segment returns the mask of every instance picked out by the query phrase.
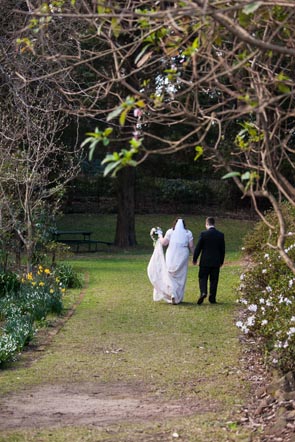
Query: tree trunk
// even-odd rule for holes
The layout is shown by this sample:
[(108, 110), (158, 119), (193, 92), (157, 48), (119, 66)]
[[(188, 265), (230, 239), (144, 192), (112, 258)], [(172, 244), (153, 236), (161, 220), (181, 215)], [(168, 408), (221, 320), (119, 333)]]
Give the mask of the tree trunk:
[(125, 167), (119, 171), (117, 175), (118, 197), (118, 207), (117, 222), (115, 240), (115, 244), (119, 247), (132, 247), (136, 245), (135, 222), (135, 186), (136, 170), (132, 167)]

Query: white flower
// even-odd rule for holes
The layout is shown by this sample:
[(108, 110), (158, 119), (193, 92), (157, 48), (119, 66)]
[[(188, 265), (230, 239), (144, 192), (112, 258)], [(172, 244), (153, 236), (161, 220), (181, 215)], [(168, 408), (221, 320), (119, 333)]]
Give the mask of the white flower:
[(260, 298), (259, 300), (260, 304), (264, 304), (265, 303), (265, 299), (264, 298)]
[(253, 316), (249, 316), (247, 319), (247, 326), (251, 326), (250, 327), (254, 325), (255, 323), (255, 317)]
[(294, 281), (292, 278), (291, 280), (289, 280), (288, 286), (290, 289), (293, 285)]
[(278, 363), (278, 359), (274, 358), (273, 358), (272, 362), (273, 364), (277, 364)]
[(262, 274), (266, 274), (267, 273), (267, 269), (262, 269)]
[(272, 292), (272, 288), (270, 286), (266, 286), (266, 290), (268, 293)]
[(242, 321), (238, 321), (237, 320), (236, 325), (238, 328), (242, 328), (243, 326), (243, 322)]
[(265, 319), (261, 321), (261, 325), (263, 326), (267, 324), (268, 322), (269, 321)]
[(295, 322), (295, 316), (292, 316), (290, 320), (291, 322)]
[(292, 301), (288, 298), (285, 297), (285, 299), (281, 294), (279, 297), (279, 302), (280, 304), (285, 303), (287, 305), (291, 305), (292, 303)]
[(243, 272), (240, 276), (240, 280), (244, 280), (245, 279), (245, 275)]
[(287, 253), (295, 247), (295, 244), (291, 244), (288, 248), (285, 249), (285, 253)]
[(257, 310), (257, 305), (255, 304), (251, 304), (248, 308), (249, 311), (256, 312)]
[(269, 254), (267, 252), (264, 256), (264, 258), (268, 259), (269, 258)]
[(241, 305), (242, 304), (247, 305), (248, 303), (248, 301), (246, 299), (242, 298), (240, 300)]
[(291, 327), (287, 333), (288, 336), (290, 336), (294, 334), (295, 334), (295, 327)]

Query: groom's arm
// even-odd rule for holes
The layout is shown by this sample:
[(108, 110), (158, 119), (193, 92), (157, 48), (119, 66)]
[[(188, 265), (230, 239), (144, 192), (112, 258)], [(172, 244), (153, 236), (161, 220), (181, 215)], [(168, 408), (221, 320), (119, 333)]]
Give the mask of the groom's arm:
[(192, 263), (193, 261), (193, 265), (194, 265), (198, 262), (197, 261), (202, 249), (202, 244), (203, 242), (202, 235), (200, 235), (198, 242), (194, 251), (193, 258)]

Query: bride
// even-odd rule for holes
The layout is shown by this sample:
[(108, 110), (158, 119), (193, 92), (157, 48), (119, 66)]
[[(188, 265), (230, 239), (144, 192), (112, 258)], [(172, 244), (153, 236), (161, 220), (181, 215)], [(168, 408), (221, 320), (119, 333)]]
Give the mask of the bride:
[[(164, 300), (169, 303), (178, 304), (183, 301), (187, 276), (189, 251), (193, 253), (194, 249), (193, 236), (191, 231), (187, 229), (183, 218), (176, 219), (172, 228), (168, 229), (164, 237), (160, 228), (157, 229), (158, 238), (156, 242), (153, 254), (148, 265), (148, 276), (154, 288), (153, 295), (154, 301)], [(163, 246), (168, 246), (164, 256)]]

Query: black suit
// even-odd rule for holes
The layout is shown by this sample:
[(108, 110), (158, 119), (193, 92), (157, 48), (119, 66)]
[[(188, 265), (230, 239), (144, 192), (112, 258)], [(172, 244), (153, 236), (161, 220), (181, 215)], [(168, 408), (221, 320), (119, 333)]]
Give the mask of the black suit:
[(199, 273), (199, 284), (201, 295), (207, 295), (208, 291), (207, 287), (209, 278), (210, 284), (209, 298), (210, 302), (215, 302), (219, 276), (220, 267), (224, 264), (225, 246), (224, 234), (213, 227), (211, 227), (205, 231), (201, 232), (200, 236), (193, 255), (193, 262), (195, 265), (201, 253)]

